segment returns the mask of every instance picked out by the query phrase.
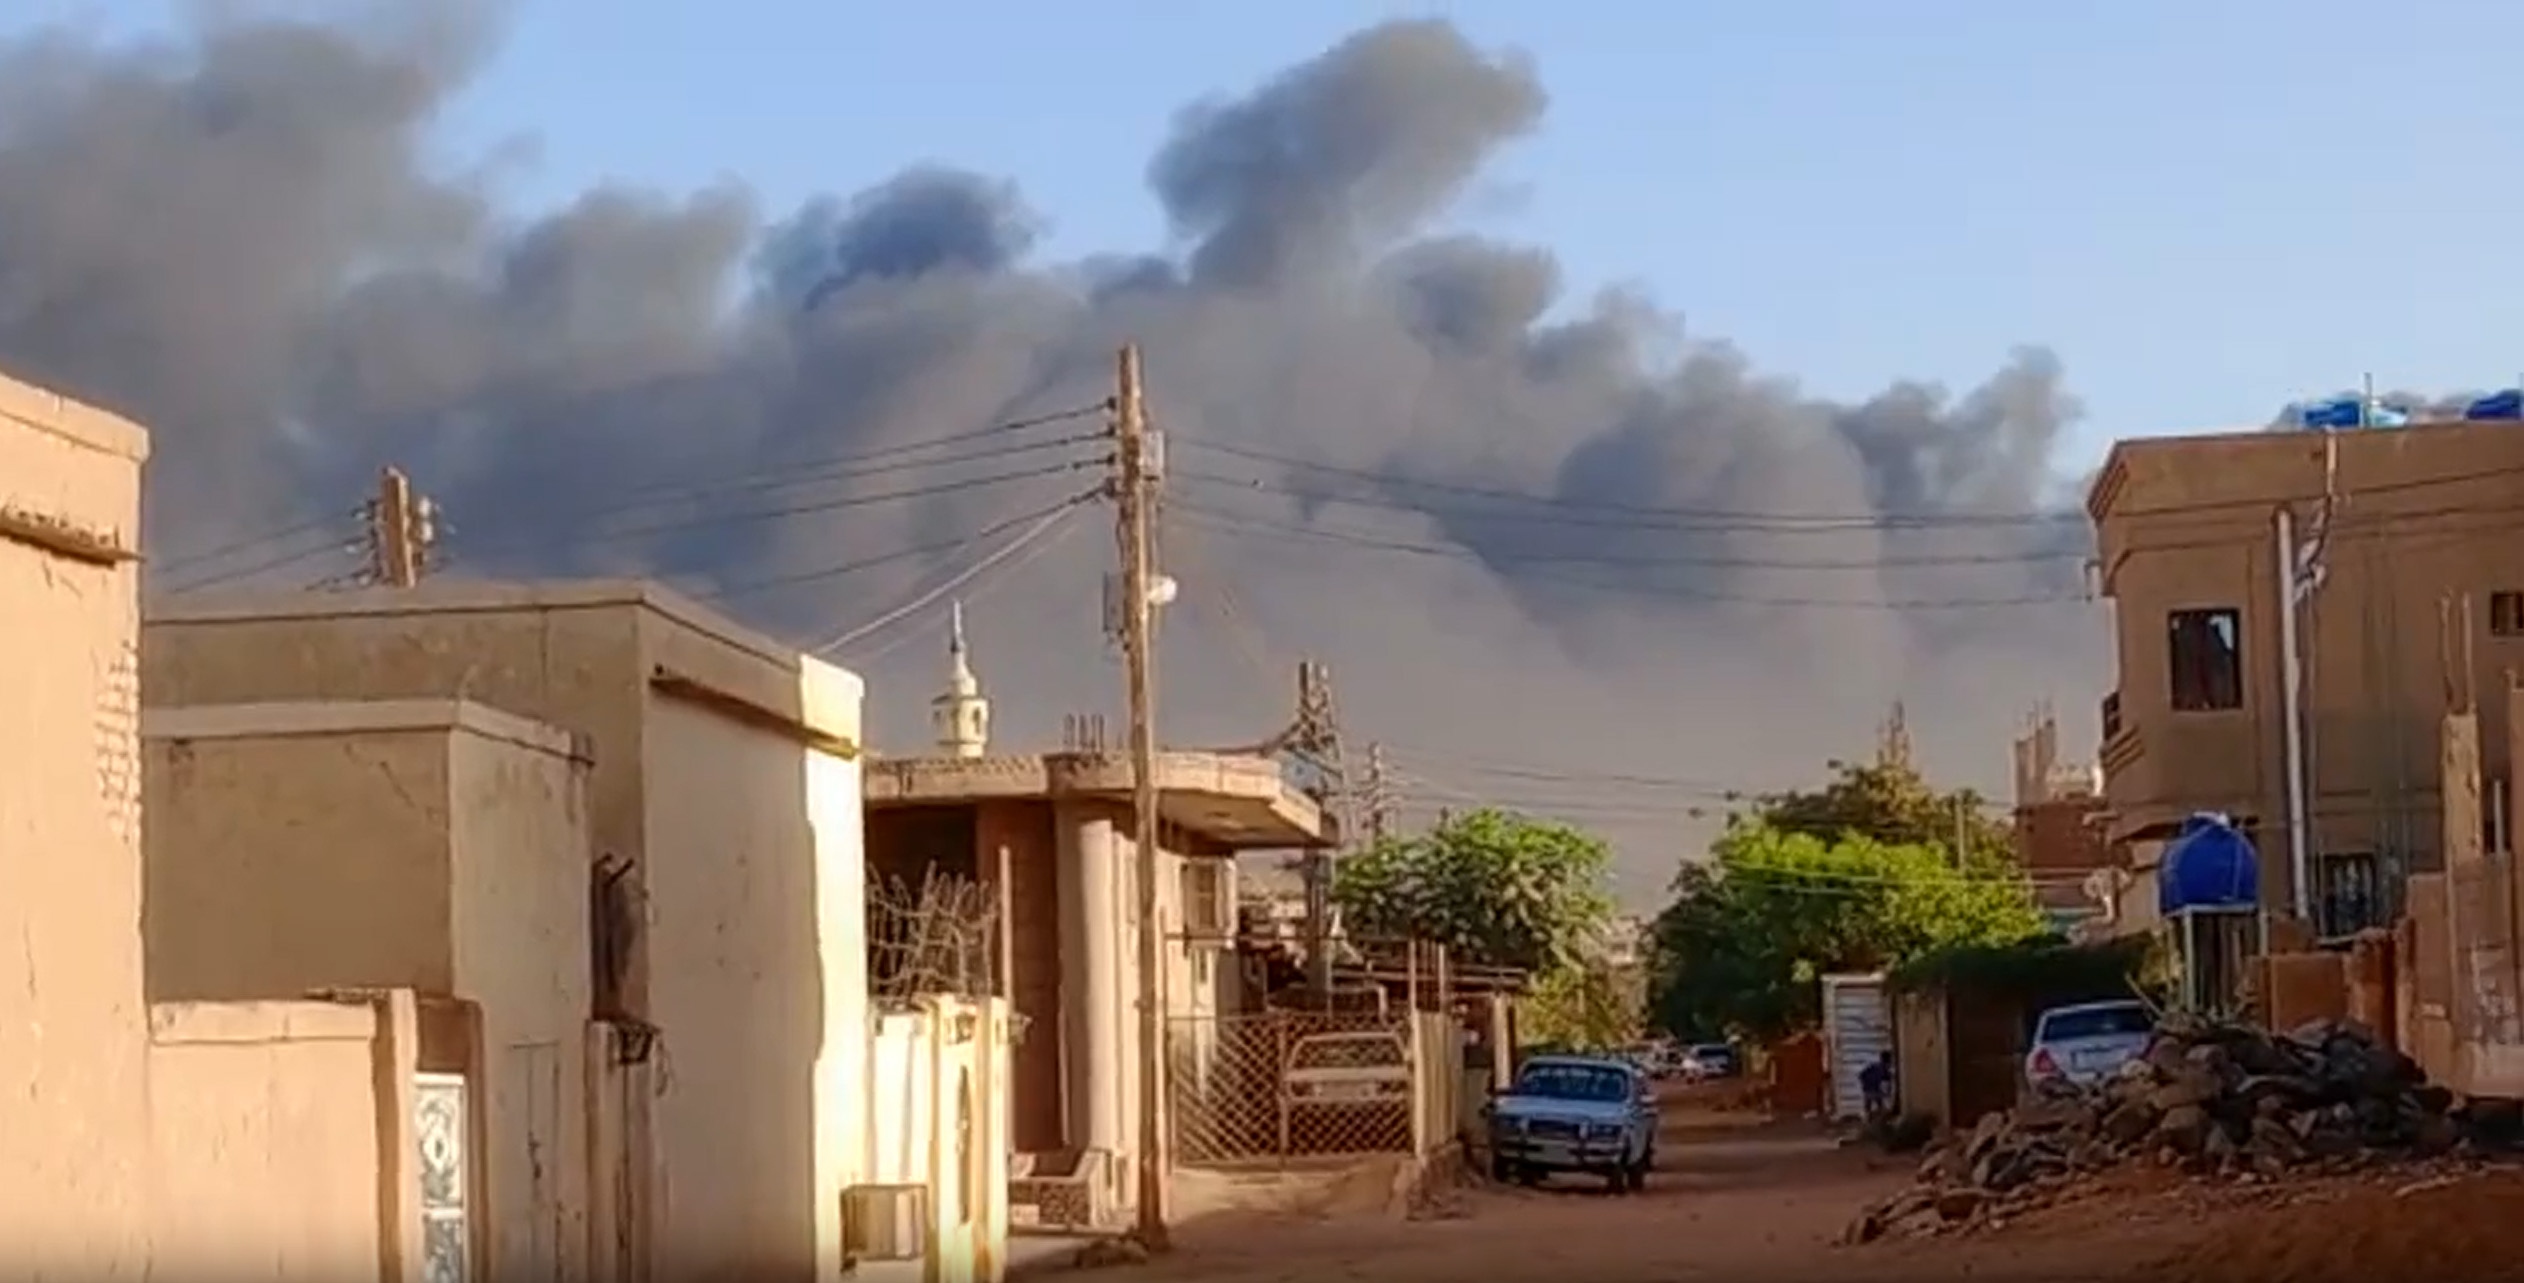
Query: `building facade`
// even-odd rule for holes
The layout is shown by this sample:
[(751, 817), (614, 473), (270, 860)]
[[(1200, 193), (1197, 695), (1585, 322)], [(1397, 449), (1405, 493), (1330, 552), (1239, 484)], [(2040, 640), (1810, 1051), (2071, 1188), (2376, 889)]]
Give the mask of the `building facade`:
[[(1133, 1199), (1141, 1081), (1137, 1011), (1140, 986), (1138, 888), (1144, 868), (1133, 838), (1133, 764), (1127, 755), (1093, 750), (1027, 754), (994, 753), (987, 740), (990, 706), (971, 664), (958, 610), (950, 621), (947, 685), (932, 701), (933, 752), (871, 760), (865, 774), (868, 876), (879, 888), (916, 888), (940, 874), (979, 887), (996, 906), (997, 934), (991, 980), (1025, 1030), (1012, 1063), (1010, 1142), (1031, 1170), (1057, 1166), (1098, 1184), (1094, 1205), (1117, 1212)], [(1328, 840), (1318, 805), (1286, 783), (1277, 760), (1256, 754), (1167, 751), (1158, 755), (1161, 849), (1155, 856), (1166, 1013), (1177, 1025), (1176, 1067), (1196, 1072), (1218, 1016), (1239, 1006), (1237, 855), (1242, 851), (1305, 848)], [(882, 995), (895, 979), (879, 974), (873, 981)]]
[[(2489, 778), (2506, 778), (2503, 673), (2524, 662), (2524, 431), (2505, 423), (2454, 423), (2334, 432), (2281, 431), (2123, 441), (2112, 449), (2087, 498), (2098, 541), (2100, 587), (2115, 609), (2116, 684), (2101, 711), (2107, 833), (2142, 885), (2166, 837), (2192, 812), (2224, 812), (2254, 838), (2261, 852), (2263, 901), (2297, 910), (2325, 937), (2389, 920), (2402, 874), (2439, 865), (2439, 717), (2456, 701), (2481, 708)], [(2286, 660), (2291, 631), (2301, 663), (2302, 823), (2291, 800)], [(2289, 615), (2287, 581), (2308, 585)], [(2490, 823), (2506, 824), (2502, 798)], [(2283, 525), (2294, 557), (2280, 553)]]
[(479, 1130), (466, 1180), (478, 1197), (469, 1245), (494, 1278), (621, 1277), (591, 1208), (590, 1016), (587, 761), (565, 733), (480, 705), (447, 699), (157, 708), (145, 715), (147, 979), (153, 1002), (264, 1001), (327, 991), (404, 989), (456, 999), (447, 1035), (469, 1094), (466, 1122)]
[(2107, 810), (2096, 768), (2059, 760), (2057, 720), (2046, 711), (2014, 745), (2014, 802), (2011, 827), (2014, 858), (2031, 884), (2037, 902), (2052, 928), (2070, 933), (2109, 911), (2108, 902), (2094, 892), (2094, 875), (2114, 867), (2116, 854), (2106, 835)]
[(150, 1147), (149, 1020), (142, 984), (137, 662), (141, 471), (148, 440), (139, 427), (35, 388), (0, 379), (0, 620), (7, 675), (0, 688), (0, 852), (10, 890), (0, 898), (0, 927), (13, 942), (12, 975), (0, 982), (0, 1224), (14, 1266), (30, 1277), (140, 1279), (150, 1268), (145, 1174)]
[(151, 706), (467, 699), (565, 731), (591, 758), (589, 824), (598, 865), (585, 872), (590, 900), (602, 898), (618, 944), (591, 976), (593, 1016), (619, 1033), (619, 1061), (649, 1073), (653, 1088), (611, 1091), (630, 1141), (617, 1187), (592, 1191), (625, 1277), (677, 1278), (736, 1270), (777, 1278), (831, 1277), (842, 1267), (841, 1193), (865, 1172), (869, 1020), (859, 760), (860, 680), (645, 582), (494, 584), (444, 581), (398, 591), (189, 598), (154, 606), (143, 630), (143, 687)]

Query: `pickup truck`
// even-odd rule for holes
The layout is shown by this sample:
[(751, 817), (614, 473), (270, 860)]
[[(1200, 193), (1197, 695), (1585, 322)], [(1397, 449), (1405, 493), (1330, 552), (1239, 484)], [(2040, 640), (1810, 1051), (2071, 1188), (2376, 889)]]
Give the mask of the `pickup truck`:
[(1503, 1183), (1537, 1184), (1557, 1173), (1599, 1175), (1618, 1193), (1642, 1190), (1654, 1165), (1657, 1115), (1651, 1083), (1634, 1065), (1614, 1057), (1551, 1055), (1528, 1059), (1509, 1086), (1485, 1105), (1492, 1177)]

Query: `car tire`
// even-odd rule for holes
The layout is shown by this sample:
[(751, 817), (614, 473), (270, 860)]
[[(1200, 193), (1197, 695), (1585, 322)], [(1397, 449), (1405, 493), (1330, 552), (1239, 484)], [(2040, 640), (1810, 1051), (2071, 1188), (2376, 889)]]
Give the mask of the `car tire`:
[(1514, 1183), (1520, 1174), (1516, 1165), (1503, 1156), (1493, 1156), (1489, 1167), (1493, 1182), (1502, 1185)]

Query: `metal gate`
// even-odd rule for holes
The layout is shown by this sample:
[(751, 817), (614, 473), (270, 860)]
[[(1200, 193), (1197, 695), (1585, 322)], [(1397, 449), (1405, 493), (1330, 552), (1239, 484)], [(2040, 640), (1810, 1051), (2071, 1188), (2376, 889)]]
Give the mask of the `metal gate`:
[[(1413, 1108), (1423, 1086), (1412, 1054), (1409, 1025), (1402, 1015), (1365, 1012), (1270, 1012), (1250, 1015), (1178, 1018), (1169, 1024), (1169, 1090), (1176, 1161), (1191, 1165), (1218, 1165), (1302, 1157), (1412, 1152)], [(1307, 1091), (1309, 1077), (1327, 1067), (1404, 1074), (1409, 1087), (1398, 1096), (1326, 1097)]]

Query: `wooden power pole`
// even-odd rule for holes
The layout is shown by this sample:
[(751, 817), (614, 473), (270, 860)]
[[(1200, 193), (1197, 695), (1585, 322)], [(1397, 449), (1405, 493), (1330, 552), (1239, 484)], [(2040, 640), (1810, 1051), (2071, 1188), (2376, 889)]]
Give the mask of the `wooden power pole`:
[(435, 539), (435, 520), (430, 501), (415, 494), (407, 474), (392, 466), (382, 469), (377, 495), (369, 506), (369, 576), (379, 585), (406, 589), (415, 586), (427, 569), (427, 555)]
[(1134, 786), (1134, 851), (1138, 936), (1138, 1075), (1140, 1082), (1136, 1228), (1142, 1247), (1153, 1252), (1169, 1247), (1168, 1206), (1170, 1171), (1165, 1122), (1167, 1098), (1163, 961), (1166, 937), (1160, 911), (1159, 880), (1165, 865), (1159, 842), (1159, 788), (1154, 720), (1154, 613), (1161, 589), (1155, 564), (1153, 508), (1160, 467), (1147, 424), (1139, 351), (1134, 344), (1120, 349), (1113, 409), (1122, 582), (1121, 621)]

